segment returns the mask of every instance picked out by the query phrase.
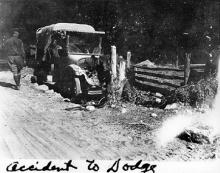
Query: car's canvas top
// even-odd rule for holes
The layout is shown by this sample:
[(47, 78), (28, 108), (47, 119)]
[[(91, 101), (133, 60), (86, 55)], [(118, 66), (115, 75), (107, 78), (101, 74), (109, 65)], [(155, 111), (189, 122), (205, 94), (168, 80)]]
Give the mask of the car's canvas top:
[(105, 32), (101, 31), (95, 31), (95, 30), (92, 26), (84, 24), (68, 23), (56, 23), (58, 24), (54, 24), (40, 28), (37, 30), (37, 34), (39, 34), (46, 31), (64, 31), (77, 32), (90, 33), (101, 34), (105, 34)]

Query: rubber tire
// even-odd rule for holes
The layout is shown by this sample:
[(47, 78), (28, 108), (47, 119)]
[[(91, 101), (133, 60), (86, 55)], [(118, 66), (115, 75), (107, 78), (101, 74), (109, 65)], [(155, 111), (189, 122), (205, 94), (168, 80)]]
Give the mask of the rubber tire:
[(31, 83), (36, 83), (37, 81), (37, 77), (35, 76), (31, 76)]
[(47, 78), (47, 75), (45, 71), (41, 70), (42, 71), (39, 71), (36, 77), (37, 77), (37, 82), (40, 86), (41, 85), (45, 82), (46, 82)]
[(59, 91), (62, 97), (67, 98), (71, 98), (75, 96), (75, 85), (76, 87), (74, 77), (74, 71), (70, 68), (67, 67), (64, 72), (62, 78), (62, 80), (59, 85)]

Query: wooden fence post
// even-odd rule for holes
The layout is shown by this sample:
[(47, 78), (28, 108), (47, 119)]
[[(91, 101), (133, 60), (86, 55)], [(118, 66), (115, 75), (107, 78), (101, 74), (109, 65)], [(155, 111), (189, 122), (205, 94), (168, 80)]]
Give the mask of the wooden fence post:
[(131, 58), (131, 52), (129, 50), (127, 53), (127, 68), (130, 69), (130, 68), (131, 63), (130, 65)]
[(184, 72), (184, 83), (186, 86), (189, 78), (190, 72), (190, 61), (191, 53), (186, 53), (185, 56)]
[(126, 77), (126, 62), (123, 60), (120, 61), (119, 70), (119, 83), (121, 83)]
[(111, 46), (111, 63), (112, 77), (113, 79), (117, 78), (117, 68), (116, 70), (117, 65), (117, 61), (116, 48), (115, 46)]
[(124, 87), (127, 81), (126, 76), (126, 61), (122, 59), (124, 58), (121, 56), (120, 57), (119, 72), (119, 76), (118, 87), (119, 89), (117, 91), (117, 95), (118, 99), (121, 99), (122, 94), (123, 90)]
[(179, 56), (177, 54), (175, 64), (176, 68), (178, 68), (179, 64)]
[(111, 84), (112, 100), (114, 104), (116, 101), (116, 96), (117, 80), (117, 59), (116, 48), (115, 46), (111, 46)]

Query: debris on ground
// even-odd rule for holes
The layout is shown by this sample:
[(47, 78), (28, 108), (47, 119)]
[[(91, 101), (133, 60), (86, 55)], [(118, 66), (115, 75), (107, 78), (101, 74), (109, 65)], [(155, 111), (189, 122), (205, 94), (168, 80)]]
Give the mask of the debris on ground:
[(157, 114), (155, 113), (151, 113), (152, 118), (153, 117), (157, 117)]
[(45, 92), (45, 91), (49, 90), (49, 87), (46, 85), (38, 85), (36, 88), (41, 91)]
[(149, 67), (156, 67), (156, 65), (152, 62), (150, 60), (146, 60), (142, 62), (138, 64), (136, 64), (142, 66), (143, 65)]
[(50, 94), (54, 94), (54, 90), (53, 89), (45, 91), (45, 93)]
[(64, 98), (63, 101), (66, 102), (70, 102), (70, 99), (68, 98)]
[(69, 106), (71, 107), (67, 107), (63, 110), (70, 111), (83, 110), (85, 110), (85, 108), (78, 104), (74, 104), (74, 105)]
[(115, 104), (111, 104), (110, 107), (112, 108), (116, 108), (116, 105)]
[(196, 143), (201, 144), (210, 144), (210, 141), (208, 136), (206, 136), (200, 132), (196, 132), (191, 130), (186, 130), (184, 131), (176, 137), (182, 140), (184, 140), (188, 142)]
[(121, 111), (122, 115), (123, 114), (127, 112), (127, 109), (126, 108), (122, 108)]
[(93, 106), (86, 106), (86, 110), (90, 111), (94, 111), (95, 109), (95, 107)]
[(131, 88), (130, 84), (129, 86), (128, 84), (124, 89), (122, 95), (123, 100), (126, 101), (135, 103), (137, 105), (142, 105), (146, 107), (152, 107), (164, 109), (166, 105), (166, 100), (164, 96), (160, 93), (156, 92), (156, 93), (148, 91), (145, 91), (139, 90), (136, 88)]
[(179, 104), (175, 103), (167, 105), (166, 105), (165, 109), (167, 110), (172, 109), (177, 109), (179, 106)]

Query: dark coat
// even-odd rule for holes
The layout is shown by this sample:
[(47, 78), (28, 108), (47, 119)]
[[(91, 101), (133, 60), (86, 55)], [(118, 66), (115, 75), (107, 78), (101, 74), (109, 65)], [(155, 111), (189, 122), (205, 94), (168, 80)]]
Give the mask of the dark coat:
[(9, 38), (6, 42), (4, 47), (6, 52), (8, 56), (20, 56), (24, 58), (25, 57), (25, 53), (23, 45), (23, 42), (19, 39), (16, 37), (13, 37)]

